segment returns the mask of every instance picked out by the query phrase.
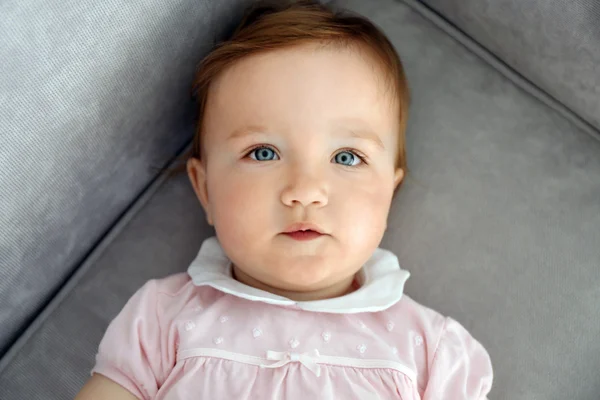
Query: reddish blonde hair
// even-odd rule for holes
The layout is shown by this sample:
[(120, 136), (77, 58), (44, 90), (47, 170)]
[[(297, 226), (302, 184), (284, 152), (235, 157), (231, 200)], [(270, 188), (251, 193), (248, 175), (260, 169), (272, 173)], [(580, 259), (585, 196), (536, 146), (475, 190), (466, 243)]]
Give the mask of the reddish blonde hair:
[(259, 1), (249, 8), (229, 39), (218, 44), (200, 63), (193, 83), (193, 90), (198, 103), (198, 121), (191, 151), (185, 157), (201, 159), (202, 150), (201, 135), (203, 124), (203, 117), (211, 84), (222, 71), (243, 58), (258, 53), (285, 48), (309, 42), (338, 46), (355, 46), (370, 53), (378, 63), (386, 78), (387, 88), (392, 89), (393, 98), (399, 109), (399, 125), (396, 167), (402, 168), (407, 173), (405, 141), (405, 134), (408, 110), (409, 92), (403, 67), (399, 57), (393, 46), (384, 33), (368, 19), (345, 10), (337, 10), (316, 0), (277, 0), (273, 1)]

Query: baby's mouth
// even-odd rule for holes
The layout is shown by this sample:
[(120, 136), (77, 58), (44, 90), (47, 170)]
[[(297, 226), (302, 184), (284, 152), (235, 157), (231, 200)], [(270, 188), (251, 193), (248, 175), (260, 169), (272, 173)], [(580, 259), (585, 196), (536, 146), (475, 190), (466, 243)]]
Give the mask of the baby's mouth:
[(301, 223), (296, 223), (291, 225), (281, 233), (294, 240), (301, 241), (305, 241), (314, 240), (327, 235), (321, 227), (315, 224), (309, 222), (305, 222)]
[(292, 239), (299, 241), (307, 241), (316, 239), (324, 235), (316, 231), (312, 230), (308, 229), (310, 230), (300, 230), (289, 232), (285, 232), (284, 235), (285, 235)]

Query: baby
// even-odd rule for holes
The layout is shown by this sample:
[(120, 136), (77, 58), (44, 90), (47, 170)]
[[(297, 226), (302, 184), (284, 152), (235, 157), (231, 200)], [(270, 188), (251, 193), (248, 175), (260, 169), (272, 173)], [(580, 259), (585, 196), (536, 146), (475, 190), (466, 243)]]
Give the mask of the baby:
[(254, 5), (229, 40), (218, 45), (201, 63), (195, 83), (201, 114), (187, 170), (192, 186), (217, 236), (206, 240), (186, 272), (150, 281), (139, 289), (110, 324), (100, 344), (92, 376), (76, 399), (409, 399), (445, 400), (485, 399), (492, 385), (492, 366), (486, 350), (459, 323), (413, 301), (402, 292), (410, 273), (400, 268), (396, 256), (380, 247), (393, 195), (402, 182), (406, 171), (405, 132), (409, 96), (402, 65), (387, 37), (365, 18), (333, 9), (313, 0)]

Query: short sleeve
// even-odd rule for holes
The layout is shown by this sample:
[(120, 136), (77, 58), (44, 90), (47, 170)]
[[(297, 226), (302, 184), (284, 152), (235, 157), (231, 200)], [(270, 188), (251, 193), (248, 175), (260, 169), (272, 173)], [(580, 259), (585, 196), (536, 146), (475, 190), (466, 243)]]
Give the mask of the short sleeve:
[(127, 302), (121, 311), (110, 323), (100, 343), (96, 357), (96, 363), (90, 374), (99, 373), (119, 384), (141, 399), (149, 399), (153, 398), (175, 364), (175, 350), (170, 343), (169, 327), (171, 322), (164, 314), (164, 310), (159, 307), (159, 298), (161, 294), (159, 290), (159, 284), (162, 280), (150, 280), (139, 289)]
[(485, 400), (492, 386), (493, 372), (490, 358), (487, 352), (479, 342), (475, 340), (463, 326), (451, 318), (446, 318), (444, 326), (435, 354), (429, 367), (429, 379), (423, 396), (423, 400)]

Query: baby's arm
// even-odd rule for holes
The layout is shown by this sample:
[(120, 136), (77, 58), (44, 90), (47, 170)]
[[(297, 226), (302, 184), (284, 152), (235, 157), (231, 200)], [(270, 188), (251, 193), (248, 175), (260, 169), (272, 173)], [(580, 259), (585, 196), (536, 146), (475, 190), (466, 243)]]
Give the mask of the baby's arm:
[(126, 389), (113, 381), (100, 374), (94, 373), (92, 377), (88, 380), (76, 397), (75, 400), (137, 400), (139, 399)]

